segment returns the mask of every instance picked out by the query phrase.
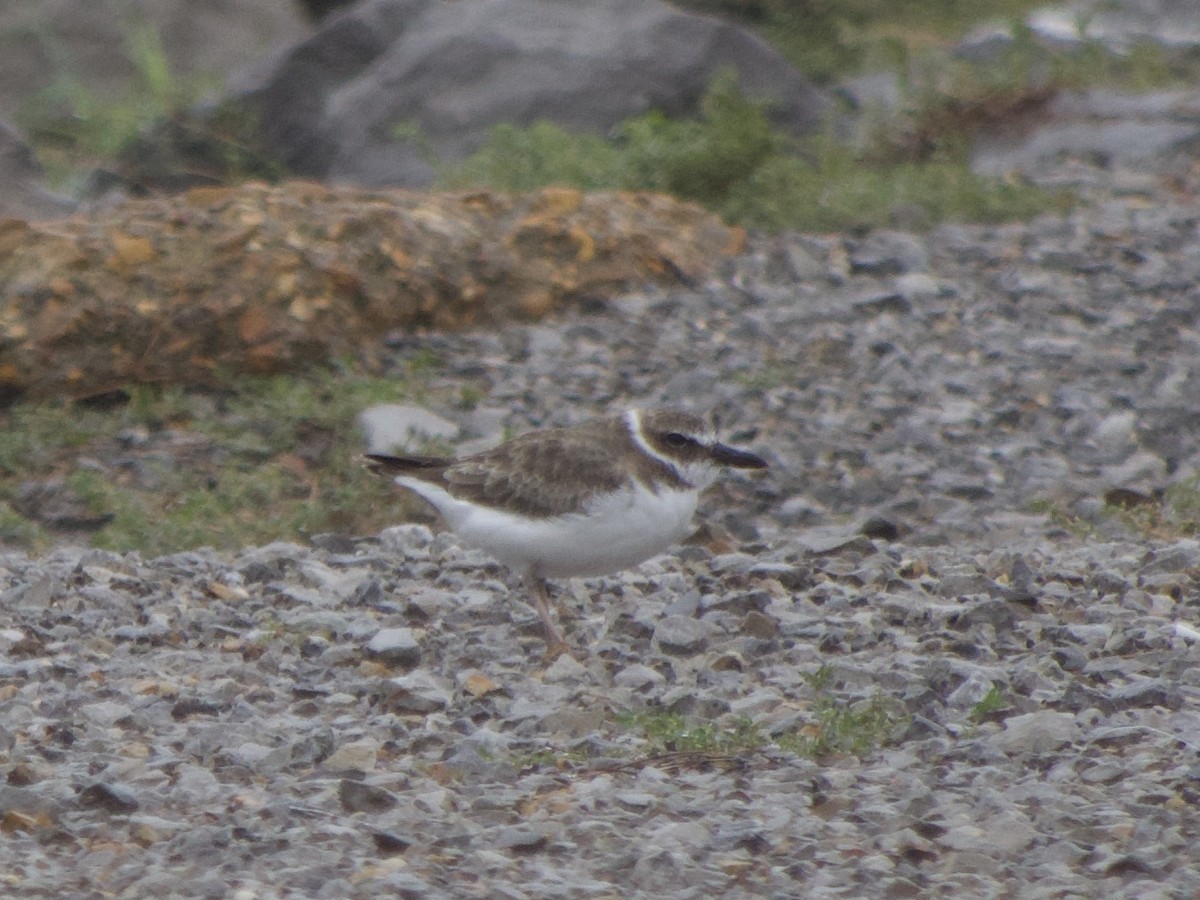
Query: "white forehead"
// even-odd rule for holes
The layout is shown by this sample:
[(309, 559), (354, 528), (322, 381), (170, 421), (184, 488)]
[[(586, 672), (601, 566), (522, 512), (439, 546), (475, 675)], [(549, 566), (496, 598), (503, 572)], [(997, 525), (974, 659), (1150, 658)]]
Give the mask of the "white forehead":
[(624, 414), (627, 426), (633, 434), (644, 434), (646, 430), (676, 432), (695, 438), (705, 445), (715, 442), (715, 434), (710, 425), (698, 416), (670, 410), (650, 410), (632, 409)]

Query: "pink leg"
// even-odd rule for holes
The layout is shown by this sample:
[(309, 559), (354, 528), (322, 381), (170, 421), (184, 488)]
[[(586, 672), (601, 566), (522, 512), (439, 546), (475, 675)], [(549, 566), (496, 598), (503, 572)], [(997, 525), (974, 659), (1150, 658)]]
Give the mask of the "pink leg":
[(531, 569), (525, 573), (525, 582), (533, 596), (538, 613), (544, 629), (547, 645), (547, 657), (554, 658), (569, 651), (569, 646), (554, 620), (550, 610), (550, 604), (545, 580), (535, 570)]

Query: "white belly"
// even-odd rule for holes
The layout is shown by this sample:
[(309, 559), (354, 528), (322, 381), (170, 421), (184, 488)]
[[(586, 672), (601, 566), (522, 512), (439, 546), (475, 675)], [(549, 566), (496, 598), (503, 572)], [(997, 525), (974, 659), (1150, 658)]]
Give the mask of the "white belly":
[(628, 568), (662, 552), (687, 535), (696, 506), (698, 492), (665, 490), (655, 493), (641, 486), (593, 501), (586, 515), (574, 514), (548, 519), (536, 519), (475, 507), (450, 497), (439, 488), (414, 480), (399, 478), (398, 482), (422, 495), (438, 508), (453, 531), (466, 541), (520, 572), (533, 565), (543, 576), (558, 577), (602, 575)]

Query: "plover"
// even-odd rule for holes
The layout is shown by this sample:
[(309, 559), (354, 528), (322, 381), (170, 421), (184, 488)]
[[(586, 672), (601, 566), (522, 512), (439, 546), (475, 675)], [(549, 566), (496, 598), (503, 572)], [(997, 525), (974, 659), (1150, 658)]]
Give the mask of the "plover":
[(535, 602), (551, 656), (565, 651), (568, 646), (549, 609), (546, 578), (602, 575), (629, 568), (666, 550), (688, 534), (700, 492), (714, 481), (721, 466), (761, 470), (768, 465), (760, 456), (719, 443), (711, 429), (698, 417), (676, 410), (634, 410), (567, 428), (550, 428), (526, 433), (491, 450), (460, 458), (367, 454), (368, 468), (417, 494), (435, 508), (455, 534), (521, 574)]

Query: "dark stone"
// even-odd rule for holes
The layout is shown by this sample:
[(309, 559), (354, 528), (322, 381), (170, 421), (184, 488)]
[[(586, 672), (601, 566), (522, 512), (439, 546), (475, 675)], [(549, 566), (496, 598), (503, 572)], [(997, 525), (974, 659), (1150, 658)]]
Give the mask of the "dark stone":
[(1152, 707), (1159, 707), (1175, 710), (1180, 709), (1184, 703), (1184, 698), (1178, 687), (1157, 678), (1136, 681), (1122, 686), (1110, 692), (1107, 699), (1113, 710), (1121, 710)]
[(356, 780), (342, 779), (339, 784), (339, 799), (346, 812), (383, 812), (394, 808), (398, 802), (396, 796), (388, 790)]
[(866, 519), (861, 528), (861, 532), (866, 538), (892, 541), (897, 541), (901, 536), (901, 529), (897, 524), (883, 517), (875, 516)]
[(101, 782), (95, 782), (82, 789), (79, 794), (79, 802), (83, 807), (103, 809), (115, 813), (129, 813), (139, 808), (139, 804), (135, 796), (125, 788)]
[(114, 519), (114, 513), (94, 511), (83, 497), (61, 479), (51, 479), (44, 481), (27, 481), (21, 485), (11, 504), (16, 511), (27, 518), (55, 531), (95, 531)]
[(370, 834), (377, 849), (383, 853), (389, 855), (401, 853), (408, 849), (413, 843), (412, 839), (398, 834), (392, 831), (371, 830)]
[(521, 853), (530, 853), (539, 851), (544, 849), (548, 842), (546, 836), (534, 830), (517, 826), (507, 828), (497, 837), (494, 846), (500, 849), (505, 849)]
[[(368, 0), (324, 20), (313, 37), (298, 43), (243, 85), (239, 95), (260, 125), (260, 137), (294, 174), (373, 186), (426, 186), (437, 175), (431, 157), (444, 164), (460, 161), (480, 145), (495, 124), (528, 125), (543, 119), (573, 131), (604, 135), (619, 121), (655, 109), (671, 116), (691, 116), (717, 70), (732, 66), (748, 96), (770, 100), (777, 123), (799, 135), (818, 128), (827, 106), (826, 99), (774, 50), (751, 33), (718, 19), (684, 12), (658, 0), (598, 0), (585, 4), (532, 0), (491, 0), (487, 3), (444, 3), (431, 0)], [(413, 141), (396, 135), (396, 126), (417, 126), (423, 139)]]
[(174, 719), (181, 720), (196, 715), (205, 715), (210, 716), (218, 714), (222, 708), (219, 704), (197, 698), (181, 698), (172, 707), (171, 714)]

